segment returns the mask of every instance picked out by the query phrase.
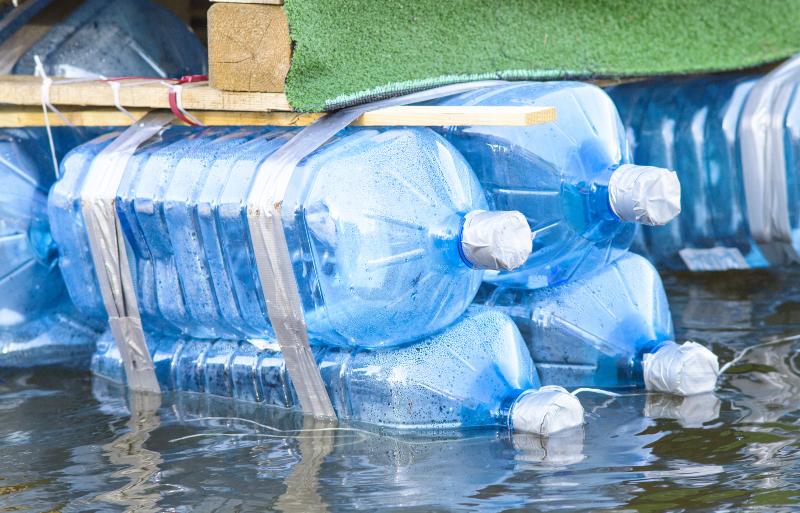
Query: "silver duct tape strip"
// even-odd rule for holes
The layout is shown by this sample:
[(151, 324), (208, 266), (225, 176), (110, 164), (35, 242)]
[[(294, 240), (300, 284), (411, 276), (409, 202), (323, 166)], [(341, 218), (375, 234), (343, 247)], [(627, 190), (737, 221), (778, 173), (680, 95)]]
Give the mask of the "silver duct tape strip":
[(784, 130), (785, 114), (797, 83), (800, 79), (800, 56), (795, 56), (759, 80), (751, 91), (746, 101), (739, 126), (740, 152), (749, 226), (752, 235), (767, 260), (777, 265), (800, 261), (792, 245), (786, 177), (787, 167), (784, 145)]
[(149, 114), (126, 130), (94, 158), (81, 191), (81, 209), (86, 225), (90, 247), (104, 305), (108, 315), (110, 325), (124, 364), (128, 385), (132, 389), (150, 392), (161, 392), (143, 331), (124, 238), (115, 209), (115, 197), (128, 161), (137, 148), (164, 128), (174, 117), (171, 113), (162, 111)]
[(323, 117), (299, 132), (261, 164), (247, 198), (248, 223), (259, 276), (271, 323), (275, 331), (290, 376), (303, 411), (319, 418), (335, 418), (335, 413), (312, 352), (310, 346), (303, 308), (283, 228), (281, 206), (296, 166), (305, 158), (367, 111), (393, 106), (422, 102), (482, 88), (504, 84), (504, 81), (481, 81), (446, 86), (363, 105), (346, 108)]

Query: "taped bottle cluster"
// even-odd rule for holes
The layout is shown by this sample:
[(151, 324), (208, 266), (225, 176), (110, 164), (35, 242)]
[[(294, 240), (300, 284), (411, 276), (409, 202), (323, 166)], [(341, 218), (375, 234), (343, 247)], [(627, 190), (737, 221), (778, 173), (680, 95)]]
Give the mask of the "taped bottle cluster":
[(768, 73), (738, 73), (682, 78), (664, 78), (619, 85), (607, 90), (620, 109), (636, 162), (675, 167), (684, 186), (683, 213), (675, 222), (643, 230), (636, 249), (664, 267), (696, 271), (719, 271), (785, 265), (800, 262), (800, 191), (797, 177), (800, 136), (798, 129), (800, 102), (796, 94), (800, 61), (795, 57)]
[[(100, 378), (123, 384), (129, 379), (120, 329), (140, 329), (160, 389), (207, 394), (259, 405), (301, 410), (303, 406), (282, 337), (308, 335), (312, 360), (337, 418), (404, 430), (497, 426), (544, 436), (583, 424), (583, 409), (571, 389), (640, 387), (684, 396), (714, 390), (719, 369), (715, 356), (697, 343), (676, 344), (662, 283), (652, 264), (628, 251), (638, 225), (663, 225), (680, 213), (680, 184), (672, 169), (632, 164), (619, 115), (609, 97), (595, 86), (571, 82), (494, 84), (426, 100), (439, 105), (538, 105), (557, 108), (557, 122), (527, 127), (345, 128), (301, 158), (285, 176), (267, 165), (306, 135), (297, 128), (197, 127), (132, 127), (126, 131), (62, 129), (53, 138), (60, 167), (56, 181), (48, 136), (43, 130), (4, 130), (0, 136), (0, 256), (1, 367), (55, 364), (90, 367)], [(63, 45), (65, 30), (77, 38), (98, 38), (107, 25), (137, 27), (139, 16), (127, 10), (150, 4), (118, 0), (118, 11), (90, 1), (40, 43), (47, 73), (177, 75), (202, 68), (203, 51), (187, 31), (185, 41), (161, 47), (157, 38), (171, 31), (175, 20), (147, 27), (155, 41), (126, 45), (136, 54), (99, 58), (79, 45)], [(274, 239), (286, 244), (289, 281), (264, 266), (280, 267), (273, 254), (263, 255), (254, 219), (267, 214), (253, 200), (265, 183), (285, 191), (274, 209), (279, 228)], [(101, 187), (97, 177), (120, 179), (105, 201), (109, 224), (98, 224), (89, 213)], [(109, 305), (108, 276), (137, 314), (124, 326)], [(282, 318), (275, 311), (293, 307), (273, 300), (270, 291), (296, 288), (297, 310)], [(96, 247), (123, 243), (113, 262), (100, 258)], [(15, 70), (33, 72), (24, 55)]]

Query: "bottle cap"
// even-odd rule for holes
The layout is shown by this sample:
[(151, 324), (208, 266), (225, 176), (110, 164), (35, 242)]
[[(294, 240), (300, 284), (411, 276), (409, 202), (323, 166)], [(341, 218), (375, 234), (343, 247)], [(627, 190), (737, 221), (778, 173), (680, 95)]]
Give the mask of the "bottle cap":
[(510, 423), (514, 431), (546, 436), (582, 425), (584, 417), (584, 410), (579, 400), (560, 386), (544, 386), (537, 390), (526, 391), (520, 395), (512, 406), (510, 414)]
[(523, 265), (532, 251), (532, 243), (530, 227), (525, 217), (519, 211), (490, 211), (477, 210), (467, 213), (464, 219), (461, 236), (461, 250), (464, 258), (473, 266), (478, 269), (505, 270), (513, 270)]
[(609, 200), (612, 211), (623, 221), (639, 223), (652, 226), (663, 225), (675, 218), (681, 212), (681, 188), (680, 183), (675, 172), (659, 167), (622, 164), (612, 174), (608, 182)]
[(710, 392), (715, 389), (719, 372), (719, 364), (716, 355), (702, 345), (690, 341), (680, 345), (673, 342), (669, 342), (662, 346), (654, 353), (645, 354), (643, 358), (643, 372), (646, 389), (683, 396), (687, 396)]

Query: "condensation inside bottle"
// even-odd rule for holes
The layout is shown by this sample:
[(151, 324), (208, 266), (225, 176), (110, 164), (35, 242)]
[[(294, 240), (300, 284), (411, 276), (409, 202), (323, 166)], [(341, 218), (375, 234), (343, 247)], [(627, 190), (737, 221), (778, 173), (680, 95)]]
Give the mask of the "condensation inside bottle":
[(534, 234), (533, 252), (520, 271), (487, 273), (487, 279), (494, 282), (535, 288), (557, 284), (613, 261), (627, 249), (635, 234), (635, 224), (621, 222), (608, 203), (608, 178), (620, 164), (629, 162), (624, 134), (616, 109), (606, 94), (594, 86), (572, 82), (511, 84), (463, 94), (438, 102), (451, 105), (523, 105), (556, 107), (557, 121), (526, 127), (451, 127), (444, 130), (445, 136), (463, 153), (485, 187), (491, 206), (499, 210), (519, 210), (526, 216)]

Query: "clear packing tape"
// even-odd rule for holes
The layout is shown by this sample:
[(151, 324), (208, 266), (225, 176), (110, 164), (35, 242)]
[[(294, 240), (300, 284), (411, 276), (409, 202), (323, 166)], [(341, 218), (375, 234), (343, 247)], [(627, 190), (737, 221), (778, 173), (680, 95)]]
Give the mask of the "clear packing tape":
[(771, 264), (780, 265), (800, 261), (792, 245), (786, 177), (787, 165), (784, 144), (784, 116), (800, 76), (800, 56), (795, 56), (760, 79), (755, 85), (747, 98), (739, 125), (740, 153), (748, 219), (751, 233), (765, 257)]
[[(421, 102), (503, 83), (499, 81), (483, 81), (447, 86), (349, 108), (329, 114), (303, 129), (260, 165), (247, 198), (248, 223), (260, 281), (270, 319), (303, 411), (319, 418), (336, 418), (334, 411), (311, 350), (303, 308), (282, 223), (282, 203), (296, 168), (300, 162), (366, 111), (397, 105)], [(171, 112), (162, 111), (149, 114), (126, 130), (93, 160), (81, 192), (81, 208), (86, 222), (91, 252), (113, 335), (120, 349), (129, 387), (140, 391), (159, 392), (159, 387), (143, 330), (124, 238), (115, 209), (114, 200), (128, 161), (138, 147), (165, 128), (175, 118)]]
[(129, 128), (98, 154), (92, 162), (81, 190), (80, 203), (86, 226), (93, 261), (109, 323), (123, 361), (129, 387), (135, 390), (158, 393), (160, 389), (142, 327), (139, 309), (127, 254), (126, 244), (115, 209), (115, 197), (129, 159), (140, 145), (158, 133), (172, 121), (173, 115), (168, 112), (158, 112), (149, 114)]
[[(367, 111), (393, 106), (422, 102), (504, 83), (500, 81), (482, 81), (446, 86), (347, 108), (326, 115), (299, 132), (261, 164), (247, 199), (247, 217), (259, 276), (271, 323), (274, 329), (303, 412), (319, 418), (332, 418), (336, 416), (311, 350), (302, 305), (282, 224), (282, 203), (297, 165), (304, 159)], [(294, 212), (286, 212), (290, 217)]]

